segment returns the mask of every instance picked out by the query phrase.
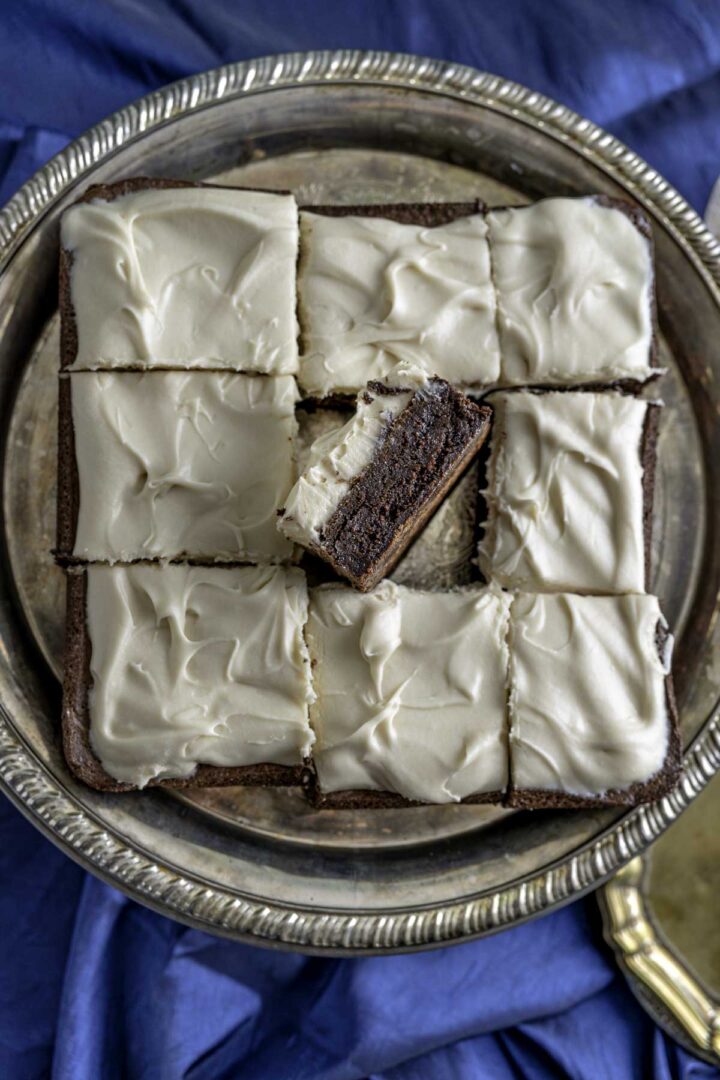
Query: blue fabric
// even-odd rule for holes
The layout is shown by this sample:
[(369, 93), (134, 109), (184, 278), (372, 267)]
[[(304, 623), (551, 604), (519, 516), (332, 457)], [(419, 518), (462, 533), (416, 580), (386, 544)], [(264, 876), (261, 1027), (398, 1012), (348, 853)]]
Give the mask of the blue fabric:
[[(60, 1080), (122, 1077), (255, 1080), (375, 1078), (385, 1080), (552, 1078), (627, 1080), (711, 1077), (720, 1074), (681, 1051), (654, 1027), (627, 989), (603, 943), (592, 900), (487, 940), (426, 954), (356, 960), (316, 959), (232, 944), (166, 921), (82, 872), (0, 799), (0, 1076), (14, 1080), (52, 1075)], [(701, 212), (720, 167), (720, 7), (699, 0), (502, 0), (443, 0), (245, 0), (1, 0), (0, 19), (0, 202), (72, 136), (131, 99), (178, 77), (228, 61), (279, 51), (338, 46), (385, 48), (454, 59), (519, 80), (568, 104), (619, 135), (665, 174)]]

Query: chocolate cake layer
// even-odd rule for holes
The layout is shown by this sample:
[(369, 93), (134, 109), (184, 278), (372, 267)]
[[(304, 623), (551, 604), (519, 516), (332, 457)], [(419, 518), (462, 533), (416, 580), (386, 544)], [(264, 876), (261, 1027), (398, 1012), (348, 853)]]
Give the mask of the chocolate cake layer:
[(463, 217), (483, 213), (487, 207), (480, 198), (471, 201), (455, 202), (399, 203), (378, 204), (301, 206), (299, 210), (332, 217), (356, 216), (386, 219), (402, 224), (419, 225), (431, 228), (448, 224)]
[(643, 529), (645, 560), (645, 588), (649, 593), (652, 588), (652, 556), (653, 510), (655, 491), (657, 452), (657, 444), (662, 406), (651, 402), (647, 410), (639, 452), (643, 470)]
[[(476, 405), (445, 384), (431, 396), (416, 396), (391, 427), (371, 465), (357, 481), (323, 529), (322, 538), (327, 556), (337, 570), (363, 590), (369, 589), (386, 575), (477, 451), (488, 434), (491, 414), (487, 407)], [(377, 392), (379, 383), (371, 387)]]
[[(353, 810), (413, 808), (432, 805), (428, 803), (410, 800), (392, 792), (365, 790), (351, 790), (339, 792), (323, 793), (317, 783), (317, 779), (313, 770), (309, 768), (304, 771), (302, 783), (307, 798), (317, 810)], [(460, 801), (462, 805), (502, 805), (504, 792), (498, 791), (468, 796)]]
[(60, 375), (58, 379), (59, 404), (58, 415), (58, 457), (56, 532), (56, 549), (54, 553), (58, 562), (63, 565), (73, 561), (72, 554), (74, 546), (79, 506), (79, 483), (72, 416), (71, 384), (68, 376)]

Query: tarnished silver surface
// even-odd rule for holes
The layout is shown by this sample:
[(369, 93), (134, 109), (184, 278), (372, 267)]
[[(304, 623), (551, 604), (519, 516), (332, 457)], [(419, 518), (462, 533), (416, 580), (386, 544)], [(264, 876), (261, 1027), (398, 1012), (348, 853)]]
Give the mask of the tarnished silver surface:
[[(5, 790), (48, 835), (91, 870), (166, 914), (229, 936), (321, 951), (385, 951), (426, 947), (486, 933), (542, 912), (592, 888), (652, 842), (697, 794), (720, 763), (720, 721), (713, 719), (720, 683), (715, 620), (720, 572), (719, 527), (720, 249), (693, 212), (662, 178), (611, 137), (562, 107), (509, 82), (462, 67), (412, 57), (343, 52), (283, 56), (231, 66), (177, 83), (121, 111), (78, 140), (27, 183), (0, 215), (0, 430), (4, 449), (4, 532), (8, 555), (0, 585), (0, 775)], [(647, 208), (655, 226), (663, 361), (670, 371), (659, 387), (666, 404), (659, 449), (653, 585), (678, 636), (676, 672), (687, 755), (680, 787), (656, 805), (630, 812), (604, 811), (509, 814), (483, 807), (430, 807), (411, 811), (315, 812), (294, 792), (229, 789), (178, 796), (165, 792), (101, 796), (75, 783), (63, 765), (58, 742), (59, 692), (56, 676), (62, 639), (61, 580), (48, 555), (53, 536), (57, 337), (55, 277), (59, 212), (88, 184), (138, 174), (207, 178), (294, 190), (305, 202), (463, 198), (479, 194), (495, 205), (555, 193), (631, 194)], [(453, 551), (465, 543), (460, 488), (455, 503), (440, 513), (397, 572), (413, 584), (441, 584), (456, 573)]]
[(717, 774), (684, 816), (664, 834), (646, 855), (633, 859), (598, 893), (607, 940), (612, 946), (634, 992), (656, 1022), (690, 1050), (720, 1065), (720, 929), (717, 912), (720, 883), (720, 834), (717, 827), (720, 810), (720, 778)]

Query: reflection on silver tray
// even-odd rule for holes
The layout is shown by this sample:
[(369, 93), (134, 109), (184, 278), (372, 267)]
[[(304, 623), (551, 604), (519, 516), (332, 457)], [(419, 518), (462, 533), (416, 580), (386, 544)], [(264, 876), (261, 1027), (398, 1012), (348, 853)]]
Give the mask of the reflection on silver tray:
[(717, 917), (717, 899), (720, 888), (720, 835), (717, 822), (720, 809), (720, 778), (717, 774), (683, 817), (665, 833), (645, 856), (633, 859), (598, 893), (606, 935), (636, 995), (658, 1024), (691, 1051), (716, 1064), (720, 1064), (720, 928)]
[[(720, 380), (715, 344), (720, 338), (720, 249), (685, 203), (643, 162), (587, 121), (525, 89), (466, 68), (411, 57), (344, 52), (294, 55), (235, 65), (185, 80), (123, 110), (84, 136), (33, 178), (0, 215), (0, 426), (5, 444), (3, 515), (9, 562), (0, 584), (0, 775), (5, 791), (56, 841), (91, 870), (167, 914), (229, 936), (316, 950), (357, 951), (419, 948), (485, 933), (540, 913), (592, 888), (650, 843), (688, 804), (720, 763), (720, 721), (710, 719), (718, 701), (715, 608), (720, 576), (717, 420)], [(294, 791), (235, 790), (102, 796), (75, 783), (64, 767), (58, 744), (59, 693), (57, 683), (62, 637), (62, 578), (52, 565), (57, 342), (55, 277), (58, 215), (87, 184), (138, 174), (179, 176), (294, 190), (303, 202), (458, 199), (479, 194), (492, 204), (525, 201), (547, 194), (598, 191), (635, 197), (647, 208), (655, 227), (662, 361), (670, 370), (661, 385), (666, 406), (659, 448), (653, 585), (678, 636), (676, 672), (685, 745), (692, 745), (678, 790), (656, 805), (632, 811), (512, 814), (493, 808), (458, 806), (375, 812), (315, 812)], [(407, 583), (441, 585), (456, 575), (455, 553), (465, 543), (461, 487), (396, 571)]]

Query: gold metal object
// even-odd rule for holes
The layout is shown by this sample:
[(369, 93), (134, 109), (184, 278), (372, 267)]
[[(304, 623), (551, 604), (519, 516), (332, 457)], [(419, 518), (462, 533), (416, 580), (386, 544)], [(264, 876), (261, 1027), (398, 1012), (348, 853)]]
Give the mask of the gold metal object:
[(607, 940), (613, 947), (630, 984), (653, 1018), (688, 1048), (716, 1064), (720, 1064), (720, 846), (720, 777), (716, 777), (678, 822), (660, 838), (647, 855), (633, 859), (598, 894)]

